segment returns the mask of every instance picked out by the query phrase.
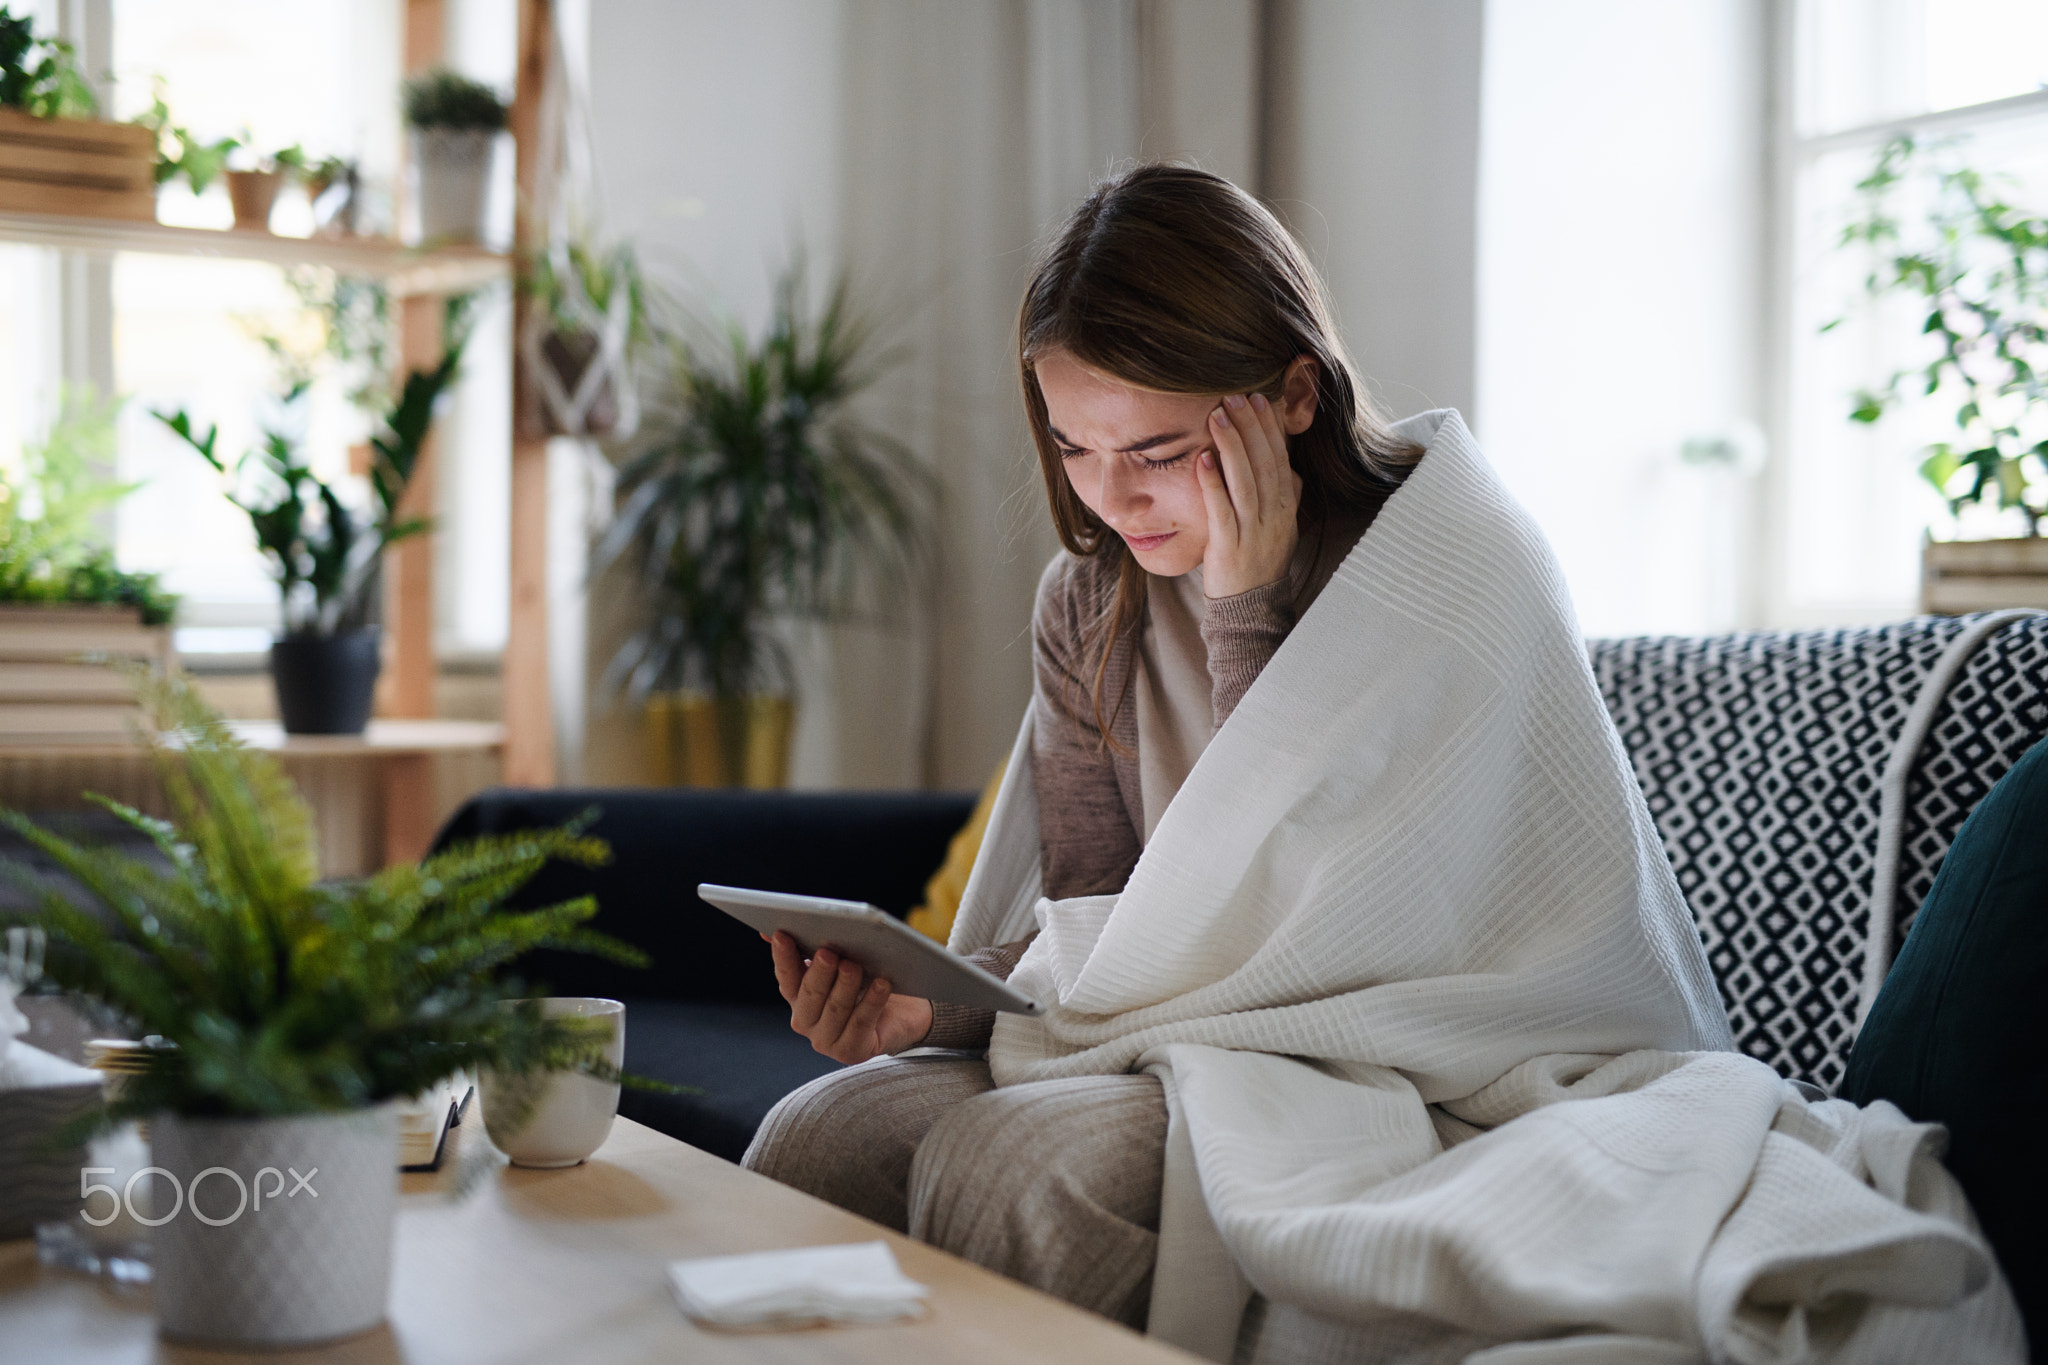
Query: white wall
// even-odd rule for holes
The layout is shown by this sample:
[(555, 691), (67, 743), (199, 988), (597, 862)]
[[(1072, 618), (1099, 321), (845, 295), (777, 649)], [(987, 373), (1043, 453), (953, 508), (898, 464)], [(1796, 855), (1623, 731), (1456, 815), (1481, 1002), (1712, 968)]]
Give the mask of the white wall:
[(828, 270), (837, 225), (840, 2), (836, 0), (753, 0), (740, 6), (719, 0), (604, 0), (591, 6), (592, 122), (602, 186), (602, 221), (608, 234), (633, 239), (646, 263), (756, 327), (767, 312), (771, 274), (798, 241), (810, 244)]
[(1475, 205), (1478, 176), (1482, 42), (1482, 0), (1271, 0), (1265, 39), (1266, 119), (1262, 192), (1323, 268), (1349, 348), (1374, 390), (1394, 416), (1445, 405), (1475, 415)]
[(1750, 530), (1754, 481), (1726, 466), (1692, 466), (1679, 457), (1685, 441), (1748, 433), (1761, 426), (1765, 216), (1766, 5), (1760, 0), (1488, 0), (1478, 207), (1477, 435), (1492, 461), (1552, 538), (1589, 634), (1726, 630), (1751, 616), (1757, 588)]

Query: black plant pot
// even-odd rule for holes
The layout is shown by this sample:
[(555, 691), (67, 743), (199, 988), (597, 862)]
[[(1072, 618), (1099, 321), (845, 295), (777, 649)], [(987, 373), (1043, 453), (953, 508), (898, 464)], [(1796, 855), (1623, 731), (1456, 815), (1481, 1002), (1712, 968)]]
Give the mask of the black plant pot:
[(380, 670), (379, 629), (373, 626), (326, 636), (290, 636), (276, 641), (272, 646), (271, 666), (282, 725), (288, 734), (362, 734), (372, 712), (375, 683)]

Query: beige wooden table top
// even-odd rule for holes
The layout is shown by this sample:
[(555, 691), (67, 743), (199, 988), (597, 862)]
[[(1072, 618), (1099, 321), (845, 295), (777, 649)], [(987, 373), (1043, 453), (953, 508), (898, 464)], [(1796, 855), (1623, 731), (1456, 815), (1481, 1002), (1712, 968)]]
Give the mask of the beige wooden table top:
[[(27, 1241), (0, 1243), (0, 1363), (7, 1365), (224, 1365), (272, 1359), (303, 1365), (622, 1365), (661, 1362), (906, 1365), (944, 1364), (1188, 1365), (1189, 1356), (621, 1118), (591, 1161), (563, 1172), (514, 1170), (486, 1150), (480, 1158), (493, 1164), (466, 1199), (452, 1202), (446, 1190), (465, 1159), (457, 1143), (482, 1136), (475, 1113), (455, 1132), (441, 1174), (404, 1177), (389, 1322), (369, 1335), (319, 1350), (264, 1355), (197, 1351), (157, 1343), (146, 1291), (125, 1299), (78, 1277), (42, 1271)], [(906, 1274), (932, 1288), (930, 1313), (917, 1323), (766, 1333), (721, 1332), (700, 1328), (681, 1315), (666, 1284), (665, 1263), (681, 1257), (877, 1239), (888, 1240)]]

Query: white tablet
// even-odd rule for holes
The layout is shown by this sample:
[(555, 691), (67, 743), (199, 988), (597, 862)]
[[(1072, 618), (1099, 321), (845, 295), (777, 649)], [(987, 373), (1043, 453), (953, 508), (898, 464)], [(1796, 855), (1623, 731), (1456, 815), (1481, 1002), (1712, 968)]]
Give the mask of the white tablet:
[(887, 979), (895, 993), (974, 1007), (1033, 1015), (1041, 1014), (1043, 1006), (995, 976), (875, 906), (865, 903), (700, 883), (698, 894), (707, 902), (762, 933), (789, 932), (807, 957), (826, 946), (863, 966), (874, 977)]

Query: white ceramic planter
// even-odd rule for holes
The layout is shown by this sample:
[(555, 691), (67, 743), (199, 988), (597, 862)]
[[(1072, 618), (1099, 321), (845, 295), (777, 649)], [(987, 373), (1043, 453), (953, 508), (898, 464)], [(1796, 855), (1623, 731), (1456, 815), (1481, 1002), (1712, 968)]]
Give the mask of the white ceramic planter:
[(238, 1347), (300, 1346), (358, 1334), (379, 1325), (386, 1313), (398, 1184), (397, 1112), (385, 1106), (351, 1113), (270, 1119), (190, 1119), (163, 1115), (151, 1122), (152, 1159), (161, 1172), (145, 1182), (154, 1228), (155, 1298), (162, 1336), (181, 1341)]
[(490, 167), (497, 134), (487, 130), (457, 130), (441, 128), (412, 129), (414, 188), (422, 244), (480, 241), (484, 234)]

